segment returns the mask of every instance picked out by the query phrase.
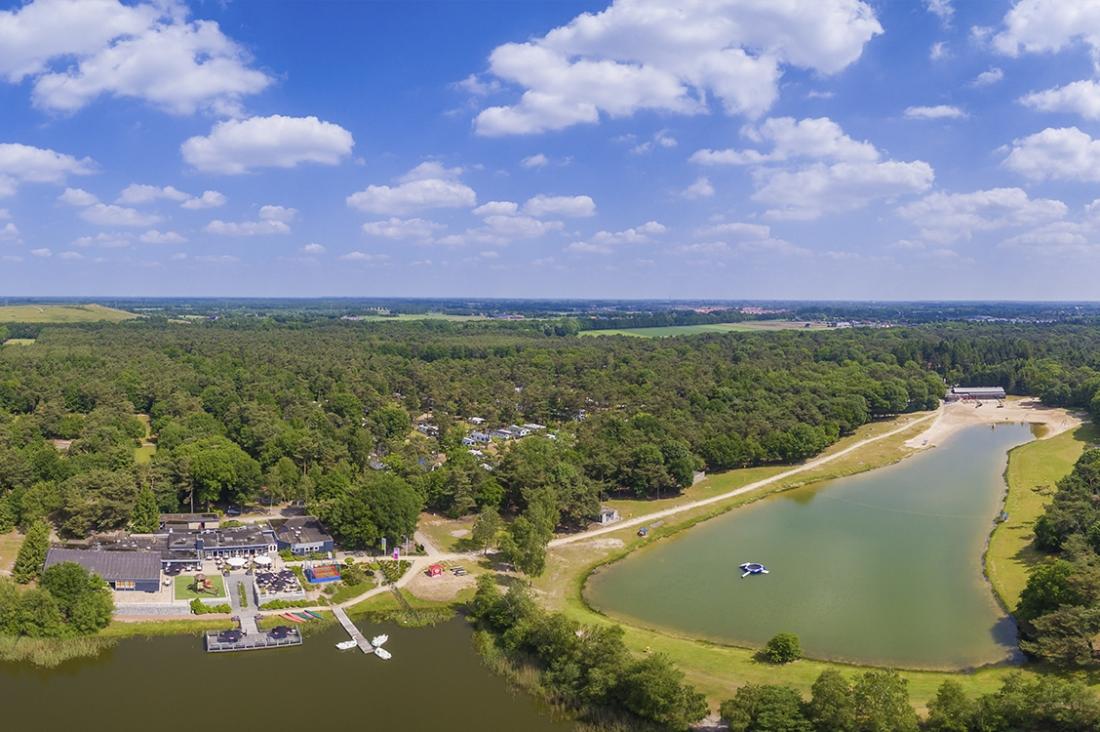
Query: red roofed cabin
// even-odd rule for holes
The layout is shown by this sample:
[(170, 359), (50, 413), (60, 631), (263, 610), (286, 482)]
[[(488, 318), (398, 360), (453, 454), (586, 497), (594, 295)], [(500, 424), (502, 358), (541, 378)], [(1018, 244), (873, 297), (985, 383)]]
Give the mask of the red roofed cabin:
[(440, 564), (436, 563), (431, 565), (427, 568), (427, 573), (429, 577), (441, 576), (444, 572), (444, 567)]

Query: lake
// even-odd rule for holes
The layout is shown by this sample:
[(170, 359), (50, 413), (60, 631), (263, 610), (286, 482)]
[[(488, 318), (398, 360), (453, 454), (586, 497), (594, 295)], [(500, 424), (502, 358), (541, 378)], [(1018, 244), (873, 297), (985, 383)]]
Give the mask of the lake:
[[(1002, 503), (1007, 450), (1032, 438), (1028, 425), (1008, 425), (967, 427), (944, 444), (880, 470), (777, 494), (735, 510), (637, 552), (597, 572), (586, 582), (585, 598), (604, 613), (641, 625), (719, 642), (760, 646), (779, 631), (798, 633), (806, 656), (904, 667), (961, 668), (1005, 660), (1015, 655), (1015, 626), (996, 602), (982, 572), (981, 555)], [(764, 562), (770, 574), (740, 578), (739, 563)]]
[(207, 655), (198, 636), (127, 639), (97, 658), (71, 662), (49, 671), (26, 665), (0, 664), (0, 696), (8, 729), (191, 732), (206, 730), (260, 730), (369, 729), (411, 731), (523, 730), (534, 732), (566, 732), (573, 725), (553, 718), (545, 706), (486, 669), (472, 646), (470, 628), (460, 619), (429, 628), (406, 629), (391, 625), (372, 625), (361, 619), (356, 622), (370, 635), (386, 631), (393, 659), (385, 662), (355, 650), (340, 652), (333, 645), (347, 636), (338, 626), (309, 637), (297, 648)]

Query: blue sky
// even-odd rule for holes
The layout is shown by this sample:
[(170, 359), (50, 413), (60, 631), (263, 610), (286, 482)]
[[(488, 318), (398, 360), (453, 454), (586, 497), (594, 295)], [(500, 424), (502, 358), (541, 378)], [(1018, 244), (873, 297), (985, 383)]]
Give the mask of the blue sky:
[(72, 296), (144, 295), (1042, 299), (1097, 299), (1100, 252), (1100, 16), (1100, 0), (953, 1), (949, 0), (718, 0), (582, 2), (119, 2), (115, 0), (34, 0), (0, 5), (0, 294)]

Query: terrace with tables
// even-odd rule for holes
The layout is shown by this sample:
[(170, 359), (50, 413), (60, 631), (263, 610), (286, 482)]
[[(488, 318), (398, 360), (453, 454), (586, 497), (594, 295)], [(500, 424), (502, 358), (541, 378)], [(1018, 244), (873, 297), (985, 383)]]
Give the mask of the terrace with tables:
[(284, 569), (277, 571), (259, 571), (254, 576), (254, 580), (257, 604), (261, 606), (267, 603), (280, 600), (289, 601), (306, 600), (306, 594), (296, 574), (292, 570)]

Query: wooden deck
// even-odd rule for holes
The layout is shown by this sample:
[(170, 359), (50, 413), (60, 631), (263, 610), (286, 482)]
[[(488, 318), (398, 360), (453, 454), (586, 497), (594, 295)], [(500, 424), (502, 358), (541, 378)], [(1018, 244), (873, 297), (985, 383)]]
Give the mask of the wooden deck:
[(335, 616), (348, 634), (354, 640), (361, 651), (368, 654), (373, 653), (374, 649), (362, 633), (349, 618), (341, 606), (335, 605), (332, 609)]
[(264, 632), (242, 636), (237, 642), (224, 642), (218, 640), (218, 632), (208, 632), (205, 636), (205, 644), (207, 652), (214, 653), (266, 649), (301, 645), (303, 641), (299, 630), (292, 628), (286, 637), (276, 639), (268, 633)]

